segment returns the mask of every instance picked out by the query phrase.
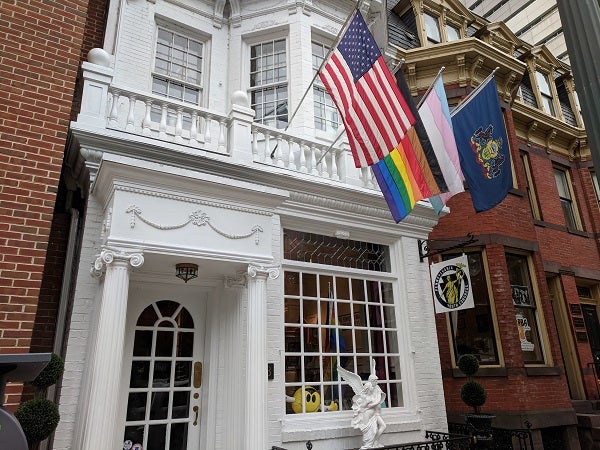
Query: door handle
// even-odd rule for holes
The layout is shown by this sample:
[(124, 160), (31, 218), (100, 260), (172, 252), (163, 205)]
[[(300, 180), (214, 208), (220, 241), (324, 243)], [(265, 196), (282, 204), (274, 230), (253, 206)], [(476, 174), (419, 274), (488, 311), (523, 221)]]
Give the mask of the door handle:
[(202, 383), (202, 363), (200, 362), (194, 362), (193, 386), (195, 389), (199, 389), (201, 387)]
[(194, 419), (193, 426), (197, 426), (198, 420), (199, 407), (196, 404), (193, 408), (194, 415)]

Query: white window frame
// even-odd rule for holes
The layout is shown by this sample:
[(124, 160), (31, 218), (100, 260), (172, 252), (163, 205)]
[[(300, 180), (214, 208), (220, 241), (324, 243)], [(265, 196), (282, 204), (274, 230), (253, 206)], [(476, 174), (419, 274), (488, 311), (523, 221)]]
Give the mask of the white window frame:
[[(341, 117), (338, 110), (326, 89), (321, 81), (320, 77), (316, 76), (313, 87), (313, 109), (315, 133), (317, 135), (321, 134), (326, 135), (338, 133), (343, 125)], [(318, 34), (313, 33), (311, 41), (311, 57), (313, 76), (320, 66), (322, 59), (315, 68), (314, 60), (315, 56), (312, 52), (312, 46), (317, 45), (321, 46), (324, 52), (322, 57), (326, 57), (331, 47), (331, 42), (325, 43), (326, 39), (321, 38)], [(325, 109), (325, 117), (317, 116), (317, 104), (319, 104), (319, 109)], [(321, 102), (317, 103), (317, 91), (321, 92), (324, 97), (324, 103)], [(317, 118), (325, 123), (325, 129), (317, 128)], [(333, 112), (332, 118), (328, 120), (327, 116)], [(337, 119), (333, 120), (335, 116)]]
[[(287, 97), (287, 120), (285, 125), (280, 127), (280, 129), (285, 127), (289, 123), (290, 113), (290, 54), (288, 29), (280, 29), (267, 33), (263, 33), (258, 35), (246, 36), (243, 39), (244, 48), (243, 61), (244, 68), (242, 76), (243, 82), (248, 94), (248, 99), (252, 108), (252, 93), (257, 91), (262, 88), (267, 88), (279, 86), (285, 86)], [(267, 84), (259, 86), (251, 86), (251, 61), (252, 47), (258, 45), (271, 41), (274, 42), (280, 40), (285, 40), (286, 58), (286, 80)], [(265, 123), (255, 116), (254, 123)]]

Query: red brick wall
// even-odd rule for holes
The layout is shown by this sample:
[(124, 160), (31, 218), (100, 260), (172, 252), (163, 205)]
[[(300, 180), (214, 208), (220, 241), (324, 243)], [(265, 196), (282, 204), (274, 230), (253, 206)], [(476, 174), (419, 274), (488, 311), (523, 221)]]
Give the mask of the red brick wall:
[[(105, 1), (94, 1), (88, 9), (88, 0), (41, 1), (37, 0), (7, 0), (0, 2), (0, 353), (14, 353), (29, 352), (33, 336), (33, 328), (39, 314), (48, 315), (47, 298), (43, 308), (38, 309), (38, 304), (63, 156), (80, 61), (90, 48), (100, 44), (104, 17)], [(7, 404), (18, 402), (19, 386), (9, 386)], [(54, 263), (62, 267), (62, 260)]]

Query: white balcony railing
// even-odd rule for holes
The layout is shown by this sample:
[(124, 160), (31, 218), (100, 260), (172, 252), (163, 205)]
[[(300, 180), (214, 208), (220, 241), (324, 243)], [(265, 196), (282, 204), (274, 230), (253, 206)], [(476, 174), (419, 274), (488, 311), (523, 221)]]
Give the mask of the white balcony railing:
[(249, 108), (247, 94), (240, 92), (233, 93), (231, 110), (227, 116), (174, 100), (112, 84), (113, 69), (109, 67), (110, 55), (103, 55), (104, 59), (99, 61), (89, 57), (90, 61), (83, 64), (84, 84), (81, 111), (77, 119), (77, 126), (89, 126), (131, 134), (141, 137), (197, 149), (205, 156), (212, 154), (231, 157), (237, 163), (242, 160), (252, 164), (267, 165), (324, 179), (372, 189), (377, 189), (369, 169), (355, 170), (351, 155), (341, 146), (331, 146), (312, 137), (301, 136), (268, 127), (253, 121), (254, 112)]

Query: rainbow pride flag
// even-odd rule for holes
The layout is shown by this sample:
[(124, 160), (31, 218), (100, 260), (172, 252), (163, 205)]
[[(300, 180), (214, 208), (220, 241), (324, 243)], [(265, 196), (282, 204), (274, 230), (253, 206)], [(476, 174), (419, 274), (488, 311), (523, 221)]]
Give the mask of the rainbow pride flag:
[(370, 166), (387, 203), (393, 218), (398, 223), (408, 215), (418, 201), (435, 196), (448, 191), (448, 187), (434, 151), (418, 111), (413, 101), (403, 73), (399, 70), (396, 74), (396, 81), (401, 94), (408, 105), (415, 119), (414, 125), (408, 129), (400, 143), (394, 148), (382, 160)]

